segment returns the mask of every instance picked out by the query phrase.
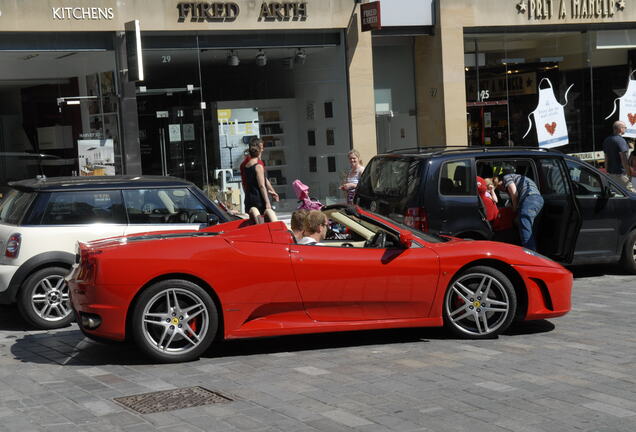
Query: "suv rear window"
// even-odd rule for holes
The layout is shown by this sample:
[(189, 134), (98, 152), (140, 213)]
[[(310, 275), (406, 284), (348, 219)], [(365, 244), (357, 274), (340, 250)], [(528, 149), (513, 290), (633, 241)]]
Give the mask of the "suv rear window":
[(370, 165), (365, 170), (365, 175), (368, 171), (367, 181), (363, 184), (359, 185), (362, 193), (376, 196), (385, 197), (402, 198), (410, 196), (416, 185), (416, 181), (418, 174), (418, 165), (417, 160), (396, 158), (375, 158)]
[(0, 203), (0, 222), (14, 225), (18, 224), (25, 213), (34, 196), (34, 193), (15, 190), (12, 190), (4, 200)]

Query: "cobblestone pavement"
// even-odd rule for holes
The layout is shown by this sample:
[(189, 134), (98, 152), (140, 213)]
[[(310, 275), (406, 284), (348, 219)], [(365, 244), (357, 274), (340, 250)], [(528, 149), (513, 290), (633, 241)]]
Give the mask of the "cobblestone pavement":
[[(0, 430), (15, 431), (199, 431), (473, 431), (555, 432), (560, 431), (636, 431), (636, 315), (636, 278), (617, 274), (594, 274), (594, 270), (575, 280), (572, 312), (563, 318), (520, 325), (497, 340), (467, 341), (455, 339), (439, 329), (417, 329), (304, 336), (230, 342), (218, 345), (199, 361), (175, 365), (151, 365), (130, 346), (97, 344), (84, 339), (76, 327), (50, 332), (27, 331), (12, 308), (0, 308)], [(234, 402), (140, 416), (112, 401), (116, 397), (197, 385), (231, 396)]]

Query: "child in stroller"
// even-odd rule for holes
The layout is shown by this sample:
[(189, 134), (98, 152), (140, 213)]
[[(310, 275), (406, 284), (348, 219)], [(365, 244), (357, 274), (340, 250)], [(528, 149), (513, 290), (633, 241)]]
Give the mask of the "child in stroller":
[(309, 187), (297, 179), (292, 182), (292, 186), (299, 203), (297, 209), (316, 210), (320, 210), (323, 206), (321, 202), (315, 199), (310, 198), (309, 193)]

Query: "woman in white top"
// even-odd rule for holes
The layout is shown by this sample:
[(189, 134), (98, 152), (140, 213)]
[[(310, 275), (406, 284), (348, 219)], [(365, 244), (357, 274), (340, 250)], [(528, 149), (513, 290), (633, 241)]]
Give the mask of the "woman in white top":
[(360, 154), (357, 150), (353, 149), (348, 153), (348, 157), (351, 167), (348, 173), (345, 181), (340, 187), (341, 190), (345, 191), (346, 195), (347, 204), (352, 204), (357, 186), (361, 175), (364, 170), (364, 167), (360, 158)]

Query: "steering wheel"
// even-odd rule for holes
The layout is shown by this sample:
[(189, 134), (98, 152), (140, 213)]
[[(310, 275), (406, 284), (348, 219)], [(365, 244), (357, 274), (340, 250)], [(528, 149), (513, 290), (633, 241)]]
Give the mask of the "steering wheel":
[(386, 247), (386, 233), (383, 231), (378, 231), (374, 236), (374, 237), (369, 240), (368, 243), (367, 247), (378, 248), (382, 249)]
[(354, 246), (353, 244), (346, 242), (341, 244), (341, 247), (353, 248)]

